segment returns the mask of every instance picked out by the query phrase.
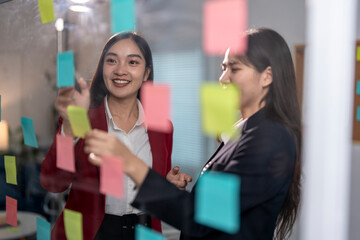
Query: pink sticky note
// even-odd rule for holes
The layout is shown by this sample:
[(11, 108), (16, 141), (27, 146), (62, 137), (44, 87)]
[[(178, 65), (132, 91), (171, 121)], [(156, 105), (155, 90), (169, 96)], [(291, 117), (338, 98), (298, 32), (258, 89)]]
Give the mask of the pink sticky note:
[(123, 183), (124, 179), (123, 168), (123, 163), (121, 158), (109, 156), (102, 156), (102, 161), (100, 169), (100, 192), (102, 193), (111, 195), (120, 198), (124, 197), (123, 196)]
[(170, 90), (168, 85), (163, 84), (159, 84), (153, 85), (151, 82), (143, 84), (141, 88), (141, 98), (145, 113), (145, 124), (148, 128), (156, 131), (167, 132), (171, 131), (171, 125), (169, 120), (170, 118)]
[(61, 169), (71, 172), (75, 172), (74, 147), (73, 140), (73, 138), (71, 137), (63, 136), (57, 133), (56, 138), (56, 149), (57, 159), (56, 166)]
[(10, 197), (6, 196), (6, 223), (7, 223), (13, 226), (13, 227), (17, 227), (17, 200)]
[(247, 28), (247, 0), (213, 0), (205, 3), (203, 7), (203, 47), (205, 52), (210, 55), (222, 55), (226, 52), (227, 48), (231, 47), (233, 53), (238, 54), (243, 54), (247, 48), (247, 39), (244, 33)]

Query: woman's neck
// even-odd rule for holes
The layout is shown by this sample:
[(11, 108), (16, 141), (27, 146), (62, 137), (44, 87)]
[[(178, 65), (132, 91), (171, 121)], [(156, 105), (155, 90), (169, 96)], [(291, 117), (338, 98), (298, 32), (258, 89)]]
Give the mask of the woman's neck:
[(257, 112), (262, 108), (265, 107), (265, 102), (263, 101), (259, 104), (255, 104), (252, 106), (246, 107), (242, 107), (241, 112), (243, 119), (246, 119), (250, 117)]
[(127, 122), (135, 119), (135, 122), (137, 119), (139, 114), (137, 104), (137, 98), (122, 99), (118, 99), (108, 94), (107, 98), (109, 110), (110, 110), (112, 117), (118, 121), (122, 122), (123, 121)]

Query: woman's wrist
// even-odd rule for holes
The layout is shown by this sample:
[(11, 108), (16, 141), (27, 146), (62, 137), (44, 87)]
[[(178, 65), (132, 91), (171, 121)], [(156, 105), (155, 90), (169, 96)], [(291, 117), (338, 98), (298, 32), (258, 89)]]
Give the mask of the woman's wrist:
[(149, 170), (149, 168), (143, 161), (136, 157), (136, 156), (133, 155), (125, 160), (124, 161), (124, 171), (135, 183), (138, 188), (141, 186), (147, 175)]

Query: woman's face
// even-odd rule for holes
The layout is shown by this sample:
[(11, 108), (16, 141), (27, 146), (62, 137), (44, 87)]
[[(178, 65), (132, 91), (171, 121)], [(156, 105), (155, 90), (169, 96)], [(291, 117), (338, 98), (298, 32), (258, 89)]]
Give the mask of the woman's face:
[(253, 110), (259, 109), (260, 104), (261, 100), (266, 94), (269, 86), (272, 80), (271, 70), (270, 66), (261, 73), (257, 72), (255, 68), (250, 65), (246, 65), (239, 60), (236, 56), (231, 54), (231, 50), (229, 48), (225, 55), (222, 65), (222, 75), (220, 76), (219, 81), (223, 85), (231, 83), (235, 85), (240, 91), (241, 95), (240, 105), (242, 110), (245, 108), (255, 109)]
[(103, 74), (104, 82), (110, 94), (110, 97), (114, 97), (118, 99), (132, 98), (132, 97), (136, 98), (138, 91), (144, 81), (146, 81), (151, 70), (145, 68), (146, 62), (144, 57), (139, 48), (133, 40), (129, 39), (123, 39), (114, 44), (105, 55), (103, 69)]

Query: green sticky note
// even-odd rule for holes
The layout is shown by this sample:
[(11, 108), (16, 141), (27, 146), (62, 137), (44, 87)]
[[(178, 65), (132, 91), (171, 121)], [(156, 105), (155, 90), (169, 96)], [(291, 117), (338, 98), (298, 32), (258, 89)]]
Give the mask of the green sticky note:
[(360, 122), (360, 106), (357, 106), (357, 113), (356, 117), (357, 115), (356, 120)]
[(72, 51), (67, 52), (58, 53), (57, 56), (57, 87), (63, 87), (74, 86), (75, 82), (75, 74), (74, 59), (74, 55)]
[(38, 0), (38, 5), (41, 18), (41, 20), (43, 24), (51, 22), (55, 20), (54, 7), (53, 0)]
[(24, 144), (33, 147), (38, 148), (38, 145), (35, 133), (33, 126), (33, 119), (24, 117), (21, 117), (21, 123), (23, 132), (24, 140)]
[(82, 240), (83, 238), (83, 228), (82, 213), (67, 209), (64, 209), (64, 223), (66, 236), (68, 240)]
[(356, 57), (357, 61), (360, 61), (360, 46), (357, 46), (357, 52)]
[(20, 231), (20, 228), (19, 227), (15, 228), (16, 227), (10, 227), (12, 228), (7, 228), (6, 231), (9, 232), (13, 232), (11, 233), (18, 232)]
[(241, 216), (240, 207), (240, 178), (236, 175), (224, 173), (205, 173), (199, 178), (196, 189), (195, 202), (195, 214), (194, 218), (196, 222), (225, 232), (231, 234), (238, 232), (240, 228), (240, 214)]
[(17, 185), (17, 176), (16, 165), (16, 161), (15, 156), (4, 156), (4, 162), (6, 177), (6, 182), (10, 184)]
[(37, 226), (37, 240), (50, 240), (51, 238), (51, 224), (45, 220), (39, 217), (36, 218)]
[(202, 86), (201, 91), (201, 101), (202, 123), (202, 127), (204, 132), (209, 135), (215, 136), (221, 133), (234, 133), (233, 124), (237, 121), (239, 108), (240, 94), (236, 87), (228, 84), (226, 88), (222, 87), (218, 84), (211, 84), (207, 83)]
[(357, 80), (356, 89), (356, 95), (360, 95), (360, 80)]
[(135, 0), (111, 0), (111, 30), (112, 34), (114, 34), (123, 31), (131, 31), (135, 30), (136, 21), (135, 14)]
[(161, 234), (154, 231), (153, 230), (139, 224), (135, 226), (135, 240), (166, 240), (165, 236), (164, 236)]
[(72, 107), (71, 105), (67, 107), (67, 111), (71, 126), (74, 136), (84, 138), (85, 134), (91, 130), (90, 122), (88, 118), (87, 111), (85, 108), (73, 106)]

